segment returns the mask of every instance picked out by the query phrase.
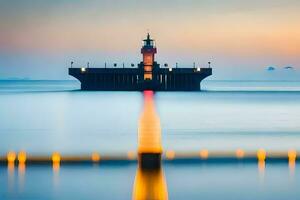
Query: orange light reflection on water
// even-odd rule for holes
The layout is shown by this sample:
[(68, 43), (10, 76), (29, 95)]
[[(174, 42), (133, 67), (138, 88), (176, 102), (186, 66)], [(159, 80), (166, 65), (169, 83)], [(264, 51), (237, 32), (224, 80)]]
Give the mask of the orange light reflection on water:
[(288, 153), (288, 162), (290, 173), (293, 177), (294, 175), (296, 165), (297, 153), (295, 150), (289, 150)]
[[(140, 154), (147, 153), (160, 154), (162, 153), (161, 134), (160, 120), (155, 110), (154, 97), (153, 91), (144, 91), (144, 108), (139, 120), (138, 139), (138, 153)], [(167, 186), (163, 171), (164, 170), (160, 167), (157, 169), (144, 169), (140, 166), (138, 166), (135, 178), (133, 189), (132, 200), (148, 200), (152, 199), (159, 200), (167, 200), (168, 198)], [(174, 158), (175, 154), (174, 151), (169, 151), (168, 155)]]
[(14, 176), (15, 166), (14, 162), (8, 162), (7, 166), (8, 178), (8, 188), (9, 192), (14, 192)]
[(26, 167), (25, 162), (19, 162), (18, 167), (18, 176), (19, 188), (21, 192), (24, 190), (25, 179), (25, 175)]
[(11, 151), (7, 153), (7, 162), (8, 178), (8, 187), (9, 191), (12, 191), (13, 192), (14, 181), (14, 177), (15, 165), (16, 153), (12, 151)]
[(258, 169), (260, 178), (261, 183), (262, 182), (264, 181), (265, 171), (265, 165), (266, 155), (267, 155), (265, 150), (263, 149), (259, 149), (257, 152), (258, 165)]
[(162, 153), (161, 136), (161, 132), (160, 121), (158, 116), (155, 110), (154, 99), (154, 95), (153, 91), (147, 90), (149, 91), (144, 91), (144, 108), (143, 112), (140, 117), (139, 123), (138, 134), (138, 153)]
[(132, 199), (135, 200), (155, 200), (167, 200), (168, 198), (167, 186), (164, 175), (163, 171), (161, 168), (156, 170), (144, 170), (139, 167), (138, 167), (134, 183), (133, 194)]
[(52, 155), (53, 170), (55, 173), (59, 171), (61, 158), (60, 154), (58, 152), (54, 152)]

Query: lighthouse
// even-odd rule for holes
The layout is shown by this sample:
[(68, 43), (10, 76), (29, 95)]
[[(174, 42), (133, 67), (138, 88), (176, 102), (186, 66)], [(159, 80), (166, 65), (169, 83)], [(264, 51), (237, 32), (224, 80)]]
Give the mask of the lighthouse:
[(150, 34), (148, 32), (147, 37), (144, 41), (143, 39), (143, 47), (141, 48), (141, 52), (143, 56), (144, 75), (144, 80), (147, 81), (147, 80), (150, 81), (153, 79), (153, 70), (155, 54), (157, 53), (157, 50), (154, 44), (154, 40), (150, 38)]

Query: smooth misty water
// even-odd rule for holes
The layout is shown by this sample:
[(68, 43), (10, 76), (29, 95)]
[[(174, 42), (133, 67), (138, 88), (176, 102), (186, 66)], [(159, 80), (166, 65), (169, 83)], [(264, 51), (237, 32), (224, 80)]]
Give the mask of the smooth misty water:
[[(290, 171), (286, 163), (271, 164), (266, 166), (265, 172), (259, 173), (256, 163), (216, 164), (171, 164), (166, 163), (163, 167), (167, 190), (170, 200), (196, 200), (200, 199), (211, 200), (217, 200), (221, 199), (228, 200), (261, 200), (283, 200), (281, 199), (294, 200), (299, 199), (300, 191), (300, 172), (298, 167), (294, 171)], [(85, 165), (62, 165), (58, 173), (54, 171), (50, 165), (43, 166), (33, 165), (26, 166), (26, 172), (21, 172), (16, 169), (9, 172), (4, 166), (0, 166), (0, 199), (15, 199), (38, 200), (42, 199), (51, 200), (66, 200), (70, 199), (79, 200), (83, 199), (87, 200), (100, 199), (118, 200), (121, 199), (127, 200), (131, 199), (133, 190), (137, 167), (133, 164), (115, 165), (100, 165), (99, 166)]]
[[(0, 154), (4, 155), (9, 150), (25, 150), (30, 154), (41, 154), (59, 151), (63, 154), (88, 153), (95, 151), (102, 153), (124, 153), (137, 148), (137, 132), (139, 116), (143, 107), (143, 94), (139, 92), (89, 92), (79, 91), (79, 83), (72, 81), (0, 81)], [(270, 150), (287, 150), (292, 148), (300, 151), (300, 82), (233, 82), (205, 81), (202, 92), (159, 92), (155, 94), (156, 107), (161, 121), (164, 149), (171, 149), (181, 151), (197, 151), (203, 148), (211, 150), (233, 150), (237, 148), (252, 150), (263, 148)], [(289, 168), (288, 162), (274, 163), (267, 163), (264, 173), (258, 169), (257, 163), (174, 163), (166, 162), (163, 167), (169, 198), (173, 200), (190, 199), (224, 199), (228, 200), (251, 199), (300, 199), (300, 172), (298, 162), (295, 168)], [(135, 163), (120, 164), (80, 165), (61, 165), (59, 171), (53, 171), (52, 165), (28, 165), (23, 169), (16, 166), (12, 169), (0, 164), (0, 199), (24, 199), (28, 200), (51, 199), (131, 199), (137, 167)]]
[[(96, 150), (102, 153), (125, 153), (130, 150), (135, 150), (137, 146), (137, 132), (139, 117), (143, 104), (143, 97), (141, 92), (91, 92), (79, 91), (79, 84), (74, 81), (0, 81), (0, 153), (4, 154), (9, 150), (25, 150), (30, 153), (49, 153), (55, 151), (59, 151), (63, 153), (89, 153)], [(202, 83), (204, 92), (159, 92), (155, 94), (155, 102), (162, 126), (163, 144), (164, 149), (170, 149), (184, 151), (197, 151), (203, 148), (211, 150), (233, 150), (237, 148), (242, 148), (248, 150), (254, 150), (261, 148), (276, 150), (300, 149), (300, 82), (229, 82), (207, 81)]]

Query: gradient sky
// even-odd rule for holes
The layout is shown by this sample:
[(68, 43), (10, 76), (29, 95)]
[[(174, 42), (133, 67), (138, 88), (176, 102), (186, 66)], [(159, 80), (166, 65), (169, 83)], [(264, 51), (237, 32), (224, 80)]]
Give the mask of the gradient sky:
[[(105, 61), (111, 63), (115, 62), (136, 63), (141, 60), (140, 50), (141, 42), (148, 30), (155, 39), (158, 49), (157, 61), (162, 64), (167, 62), (171, 65), (178, 62), (180, 66), (191, 66), (194, 61), (199, 66), (206, 66), (207, 61), (212, 61), (214, 69), (214, 74), (210, 79), (277, 79), (300, 80), (300, 0), (254, 0), (248, 1), (230, 0), (97, 0), (86, 1), (82, 0), (48, 0), (0, 0), (0, 78), (65, 79), (72, 79), (67, 74), (67, 67), (72, 59), (76, 66), (83, 66), (89, 61), (92, 66), (102, 66)], [(265, 71), (267, 66), (273, 66), (277, 69), (272, 72)], [(295, 70), (283, 70), (287, 66), (293, 66)]]

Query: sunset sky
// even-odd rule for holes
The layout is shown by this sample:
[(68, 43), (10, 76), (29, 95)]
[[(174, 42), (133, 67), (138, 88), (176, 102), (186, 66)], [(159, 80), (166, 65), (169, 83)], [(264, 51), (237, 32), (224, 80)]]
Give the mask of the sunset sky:
[[(141, 59), (140, 51), (141, 41), (146, 35), (148, 30), (155, 40), (158, 48), (157, 61), (161, 64), (168, 63), (173, 66), (177, 61), (181, 67), (191, 67), (193, 62), (197, 62), (197, 66), (207, 66), (206, 62), (211, 61), (214, 69), (214, 74), (210, 79), (237, 79), (241, 80), (250, 79), (262, 80), (269, 79), (300, 80), (300, 0), (253, 0), (249, 1), (233, 0), (100, 0), (85, 1), (81, 0), (53, 0), (49, 1), (27, 0), (0, 0), (0, 79), (15, 78), (46, 79), (73, 79), (67, 75), (67, 67), (72, 59), (78, 67), (90, 62), (92, 67), (102, 66), (104, 62), (113, 63), (138, 63)], [(271, 65), (277, 69), (271, 72), (265, 69)], [(294, 70), (284, 70), (285, 66), (292, 66)]]

